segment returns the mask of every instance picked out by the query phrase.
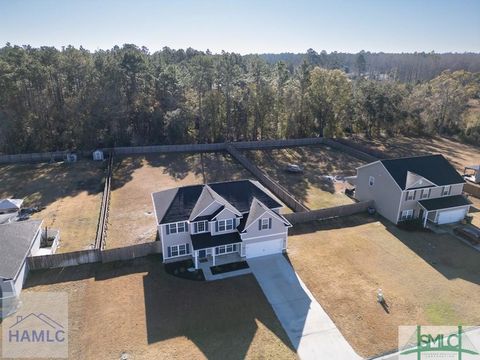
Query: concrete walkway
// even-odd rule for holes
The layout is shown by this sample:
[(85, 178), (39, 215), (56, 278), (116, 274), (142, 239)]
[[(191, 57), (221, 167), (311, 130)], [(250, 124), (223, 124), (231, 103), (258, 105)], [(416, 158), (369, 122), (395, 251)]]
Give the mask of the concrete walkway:
[(361, 359), (347, 342), (338, 329), (295, 272), (283, 255), (271, 255), (248, 260), (251, 269), (272, 307), (301, 359), (305, 360), (310, 359), (349, 360)]

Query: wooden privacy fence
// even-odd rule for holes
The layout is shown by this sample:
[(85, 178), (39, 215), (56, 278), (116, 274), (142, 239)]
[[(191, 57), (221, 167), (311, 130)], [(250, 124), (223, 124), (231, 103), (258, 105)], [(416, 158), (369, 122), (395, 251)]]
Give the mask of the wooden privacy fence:
[(95, 243), (95, 249), (103, 249), (105, 245), (106, 233), (107, 229), (107, 225), (109, 210), (110, 200), (111, 182), (113, 170), (113, 155), (111, 152), (108, 162), (103, 194), (98, 224), (97, 225), (97, 229)]
[(152, 254), (157, 254), (162, 252), (161, 245), (159, 241), (152, 242), (128, 246), (120, 248), (105, 250), (95, 249), (73, 252), (39, 256), (28, 257), (27, 260), (29, 270), (36, 270), (41, 269), (65, 267), (91, 263), (101, 262), (105, 263), (122, 260), (130, 260), (135, 258), (142, 257)]
[(480, 198), (480, 184), (475, 184), (468, 182), (464, 184), (464, 191), (477, 198)]
[(302, 212), (310, 210), (299, 202), (282, 187), (276, 182), (272, 180), (252, 163), (235, 147), (228, 143), (226, 149), (230, 154), (248, 170), (265, 186), (276, 196), (289, 207), (296, 212)]
[(368, 207), (373, 206), (373, 201), (366, 201), (352, 204), (339, 206), (328, 208), (313, 210), (307, 212), (303, 212), (293, 213), (283, 215), (292, 225), (317, 220), (323, 220), (338, 217), (347, 216), (367, 211)]

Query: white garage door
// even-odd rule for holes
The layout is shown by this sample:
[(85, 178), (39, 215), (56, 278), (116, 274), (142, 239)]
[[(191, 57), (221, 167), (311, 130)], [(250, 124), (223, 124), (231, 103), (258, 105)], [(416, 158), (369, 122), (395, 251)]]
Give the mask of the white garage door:
[(438, 220), (438, 224), (445, 224), (449, 223), (458, 222), (462, 220), (465, 217), (467, 209), (466, 208), (462, 208), (460, 209), (448, 210), (440, 212), (439, 215)]
[(274, 240), (259, 242), (251, 244), (247, 244), (245, 249), (247, 258), (251, 258), (268, 255), (279, 253), (281, 253), (283, 248), (283, 239), (276, 239)]

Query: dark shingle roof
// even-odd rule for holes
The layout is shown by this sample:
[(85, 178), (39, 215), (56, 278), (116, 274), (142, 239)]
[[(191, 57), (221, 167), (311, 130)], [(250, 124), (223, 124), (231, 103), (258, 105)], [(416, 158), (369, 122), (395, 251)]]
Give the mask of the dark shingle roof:
[(419, 202), (425, 209), (429, 211), (433, 210), (444, 209), (462, 206), (469, 205), (472, 203), (462, 195), (455, 195), (453, 196), (443, 197), (431, 199), (421, 200)]
[(394, 159), (380, 160), (390, 174), (403, 191), (406, 189), (407, 173), (412, 172), (421, 176), (438, 186), (440, 186), (461, 183), (465, 182), (461, 175), (454, 168), (442, 155), (438, 154), (439, 155), (432, 155)]
[(203, 233), (199, 234), (191, 235), (191, 239), (194, 251), (196, 250), (218, 246), (231, 244), (238, 243), (242, 241), (239, 233), (236, 230), (235, 232), (213, 236), (209, 233)]
[(38, 232), (42, 222), (41, 220), (30, 220), (28, 221), (16, 222), (0, 225), (0, 278), (9, 279), (14, 279), (18, 272), (21, 268), (32, 246), (35, 234)]
[[(204, 185), (194, 185), (153, 193), (152, 196), (158, 221), (161, 224), (187, 220), (190, 216), (201, 193)], [(210, 187), (236, 209), (242, 213), (248, 212), (252, 201), (254, 197), (258, 199), (269, 208), (277, 208), (283, 206), (268, 194), (254, 182), (249, 180), (234, 181), (209, 184)]]

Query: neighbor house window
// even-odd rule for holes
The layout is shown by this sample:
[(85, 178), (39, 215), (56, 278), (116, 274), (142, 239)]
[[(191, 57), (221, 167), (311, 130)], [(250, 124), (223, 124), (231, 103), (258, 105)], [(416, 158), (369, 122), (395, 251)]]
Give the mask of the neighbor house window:
[(220, 232), (221, 232), (234, 229), (234, 219), (228, 219), (224, 220), (218, 220), (217, 223), (217, 231)]
[(450, 195), (451, 187), (452, 186), (444, 186), (443, 188), (442, 195), (445, 196)]
[(198, 233), (207, 232), (208, 230), (208, 222), (206, 221), (201, 221), (199, 222), (195, 222), (194, 225), (194, 233)]
[(185, 222), (178, 222), (180, 223), (176, 223), (168, 224), (167, 229), (167, 234), (172, 234), (186, 232), (187, 230), (187, 223)]
[(415, 197), (415, 191), (408, 191), (407, 193), (406, 200), (413, 200)]
[(173, 245), (168, 247), (168, 256), (170, 257), (174, 257), (181, 256), (189, 254), (190, 250), (189, 248), (190, 248), (189, 244), (182, 244), (178, 245)]
[(370, 176), (369, 179), (369, 185), (370, 187), (374, 186), (375, 180), (376, 179), (372, 176)]
[(406, 210), (402, 211), (401, 216), (401, 220), (408, 220), (413, 218), (413, 209), (408, 209), (410, 210)]

